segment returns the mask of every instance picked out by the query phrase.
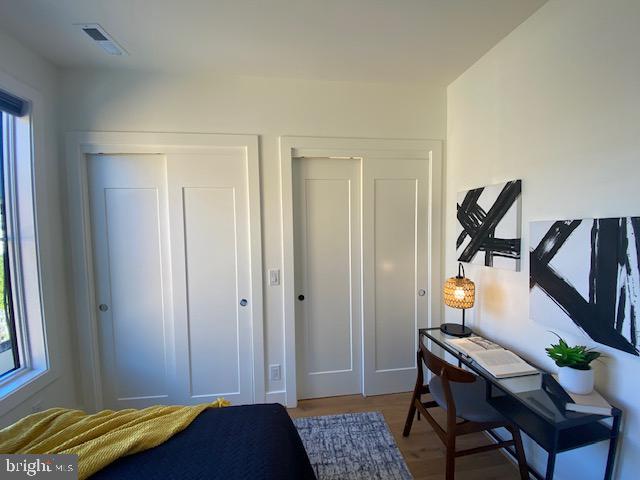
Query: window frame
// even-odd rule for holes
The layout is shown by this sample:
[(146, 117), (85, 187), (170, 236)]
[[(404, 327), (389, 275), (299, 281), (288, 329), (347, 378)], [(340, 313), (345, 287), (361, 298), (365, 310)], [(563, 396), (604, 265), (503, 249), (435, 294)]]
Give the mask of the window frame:
[[(61, 352), (51, 355), (57, 344), (56, 331), (45, 320), (45, 308), (42, 285), (44, 281), (40, 262), (41, 238), (41, 223), (45, 226), (44, 235), (48, 238), (46, 217), (39, 219), (37, 213), (46, 208), (46, 203), (40, 203), (37, 193), (47, 186), (37, 173), (42, 169), (39, 165), (48, 158), (43, 147), (42, 114), (44, 110), (43, 99), (38, 91), (0, 71), (0, 88), (27, 101), (29, 105), (29, 112), (23, 117), (9, 116), (13, 121), (10, 152), (5, 183), (9, 183), (4, 196), (11, 195), (13, 200), (7, 202), (12, 211), (7, 223), (7, 245), (10, 250), (14, 315), (21, 364), (19, 368), (0, 377), (0, 417), (25, 402), (59, 377), (57, 366)], [(40, 401), (35, 401), (30, 410), (35, 411)], [(49, 288), (59, 292), (49, 281)], [(36, 162), (44, 154), (45, 158)]]

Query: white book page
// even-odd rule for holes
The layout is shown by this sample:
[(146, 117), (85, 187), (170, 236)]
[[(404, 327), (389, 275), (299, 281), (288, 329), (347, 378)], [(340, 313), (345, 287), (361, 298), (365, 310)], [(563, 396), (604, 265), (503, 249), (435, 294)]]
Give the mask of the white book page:
[(504, 350), (501, 346), (479, 336), (473, 336), (473, 337), (450, 339), (445, 339), (445, 342), (449, 344), (459, 351), (468, 355), (469, 355), (473, 352), (477, 352), (489, 350)]
[(525, 363), (521, 359), (511, 352), (506, 350), (499, 350), (495, 351), (491, 351), (487, 353), (481, 352), (476, 353), (475, 357), (482, 360), (483, 364), (487, 366), (501, 366), (516, 365), (521, 363)]
[(476, 352), (472, 352), (471, 357), (475, 360), (490, 373), (497, 378), (537, 373), (537, 370), (512, 352), (507, 350), (487, 350)]

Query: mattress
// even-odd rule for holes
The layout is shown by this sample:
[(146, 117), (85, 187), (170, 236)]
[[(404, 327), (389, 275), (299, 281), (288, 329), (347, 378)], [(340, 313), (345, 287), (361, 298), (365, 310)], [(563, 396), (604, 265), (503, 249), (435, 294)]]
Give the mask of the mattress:
[(184, 430), (157, 447), (118, 460), (92, 476), (91, 480), (104, 480), (108, 479), (131, 480), (151, 479), (158, 480), (223, 480), (245, 479), (282, 480), (290, 479), (311, 480), (316, 478), (298, 433), (285, 408), (278, 404), (259, 404), (205, 410)]

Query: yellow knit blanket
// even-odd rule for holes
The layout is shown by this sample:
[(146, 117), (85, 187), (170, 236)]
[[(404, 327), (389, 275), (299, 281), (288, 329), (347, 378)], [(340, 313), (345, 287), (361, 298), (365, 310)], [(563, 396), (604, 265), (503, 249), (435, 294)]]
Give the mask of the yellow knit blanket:
[(106, 410), (93, 414), (87, 414), (82, 411), (60, 408), (54, 408), (28, 416), (0, 431), (0, 453), (41, 454), (78, 454), (79, 479), (83, 480), (119, 458), (156, 447), (187, 427), (206, 408), (224, 407), (230, 404), (226, 400), (218, 399), (215, 403), (190, 406), (155, 406), (140, 410), (130, 409), (116, 411)]

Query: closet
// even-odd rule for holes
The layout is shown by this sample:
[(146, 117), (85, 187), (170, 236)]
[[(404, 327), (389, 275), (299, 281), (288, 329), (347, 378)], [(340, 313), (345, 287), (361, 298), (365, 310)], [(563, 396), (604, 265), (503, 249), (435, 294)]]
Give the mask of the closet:
[(222, 149), (217, 150), (152, 154), (87, 154), (87, 178), (90, 213), (94, 285), (103, 403), (108, 408), (138, 408), (156, 404), (186, 404), (212, 401), (221, 396), (237, 404), (254, 402), (253, 335), (252, 261), (247, 156), (241, 149)]
[(354, 394), (378, 394), (410, 390), (415, 380), (415, 357), (417, 328), (426, 326), (429, 318), (427, 293), (429, 252), (429, 162), (427, 158), (407, 158), (379, 155), (359, 158), (301, 157), (292, 159), (295, 291), (296, 370), (298, 399)]

